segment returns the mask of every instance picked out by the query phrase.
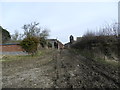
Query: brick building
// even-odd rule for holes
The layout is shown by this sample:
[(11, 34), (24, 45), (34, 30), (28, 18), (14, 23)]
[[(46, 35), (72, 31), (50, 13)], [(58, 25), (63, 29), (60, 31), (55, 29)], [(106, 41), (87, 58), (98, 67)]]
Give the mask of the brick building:
[(22, 49), (22, 47), (18, 44), (0, 44), (0, 48), (2, 52), (17, 52), (24, 51), (24, 49)]

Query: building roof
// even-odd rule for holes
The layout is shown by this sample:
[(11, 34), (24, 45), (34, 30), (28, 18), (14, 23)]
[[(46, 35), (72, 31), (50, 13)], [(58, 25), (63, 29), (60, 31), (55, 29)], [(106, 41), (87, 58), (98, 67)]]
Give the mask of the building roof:
[(57, 39), (46, 39), (49, 41), (57, 41)]
[(56, 41), (61, 44), (63, 43), (56, 39), (46, 39), (49, 41)]
[(0, 44), (1, 45), (19, 45), (19, 43), (14, 44), (16, 43), (10, 43), (12, 44), (9, 43), (7, 44)]

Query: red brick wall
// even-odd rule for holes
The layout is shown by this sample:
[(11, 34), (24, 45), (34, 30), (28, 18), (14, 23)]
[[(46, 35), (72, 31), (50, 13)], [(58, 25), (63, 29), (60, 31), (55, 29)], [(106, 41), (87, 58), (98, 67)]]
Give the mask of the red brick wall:
[(24, 51), (20, 45), (0, 45), (0, 49), (2, 46), (2, 52), (11, 52)]

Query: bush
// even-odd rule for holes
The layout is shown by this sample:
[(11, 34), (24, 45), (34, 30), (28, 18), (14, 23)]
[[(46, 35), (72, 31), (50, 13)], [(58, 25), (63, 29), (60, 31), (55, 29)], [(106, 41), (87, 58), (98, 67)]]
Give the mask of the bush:
[(28, 37), (24, 39), (23, 38), (23, 42), (22, 40), (20, 44), (24, 50), (30, 54), (32, 54), (32, 55), (36, 53), (37, 52), (37, 48), (39, 43), (39, 40), (35, 37)]
[[(92, 53), (94, 56), (94, 54), (98, 54), (100, 57), (100, 54), (105, 56), (109, 58), (114, 58), (113, 55), (116, 57), (118, 57), (118, 38), (116, 34), (115, 35), (113, 34), (114, 35), (110, 34), (110, 36), (108, 32), (106, 29), (106, 32), (102, 33), (99, 35), (100, 34), (95, 34), (90, 32), (89, 34), (89, 32), (87, 33), (82, 37), (81, 36), (81, 40), (76, 42), (70, 46), (73, 48), (83, 51), (83, 52), (88, 51), (92, 57)], [(108, 34), (106, 34), (107, 32)]]
[(40, 45), (44, 48), (47, 43), (45, 39), (45, 38), (42, 37), (38, 40), (40, 41)]

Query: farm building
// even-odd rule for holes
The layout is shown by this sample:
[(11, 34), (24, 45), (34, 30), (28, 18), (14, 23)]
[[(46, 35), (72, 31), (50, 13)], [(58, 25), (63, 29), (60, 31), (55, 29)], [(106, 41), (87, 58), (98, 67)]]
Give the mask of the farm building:
[(53, 50), (55, 48), (60, 49), (64, 47), (64, 46), (59, 40), (55, 39), (50, 39), (46, 40), (50, 43), (51, 43)]
[[(6, 54), (11, 55), (12, 54), (17, 55), (15, 54), (19, 55), (21, 54), (24, 55), (22, 54), (26, 55), (27, 54), (23, 48), (21, 47), (19, 43), (15, 44), (15, 43), (10, 44), (12, 43), (8, 44), (0, 44), (0, 54), (4, 54), (2, 55)], [(59, 49), (63, 48), (64, 45), (59, 41), (56, 39), (50, 39), (46, 40), (50, 43), (51, 43), (52, 47), (50, 48), (55, 49), (53, 48)], [(39, 46), (38, 45), (38, 47), (39, 47)]]

